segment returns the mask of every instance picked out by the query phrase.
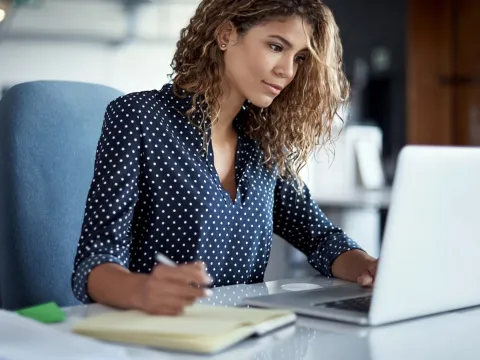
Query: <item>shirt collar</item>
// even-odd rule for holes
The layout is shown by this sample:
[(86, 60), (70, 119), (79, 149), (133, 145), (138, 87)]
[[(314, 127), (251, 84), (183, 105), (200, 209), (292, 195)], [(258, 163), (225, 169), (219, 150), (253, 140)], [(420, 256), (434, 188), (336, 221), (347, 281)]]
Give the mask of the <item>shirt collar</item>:
[[(173, 90), (173, 84), (165, 84), (161, 91), (166, 91), (172, 94), (172, 106), (184, 116), (186, 116), (186, 112), (191, 109), (192, 105), (192, 95), (183, 89), (179, 90), (181, 96), (176, 96)], [(245, 126), (246, 122), (248, 118), (249, 113), (246, 105), (244, 105), (236, 116), (233, 121), (233, 127), (241, 137), (246, 137)], [(202, 119), (202, 113), (199, 108), (193, 113), (191, 114), (190, 119), (195, 125), (200, 126)], [(204, 129), (210, 131), (211, 125), (209, 119), (207, 119), (207, 123), (203, 125), (207, 128)]]

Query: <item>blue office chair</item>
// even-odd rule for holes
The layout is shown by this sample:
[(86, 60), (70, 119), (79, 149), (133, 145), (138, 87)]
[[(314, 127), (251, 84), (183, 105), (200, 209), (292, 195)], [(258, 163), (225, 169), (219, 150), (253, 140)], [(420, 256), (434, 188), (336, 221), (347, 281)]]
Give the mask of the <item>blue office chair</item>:
[(82, 224), (85, 202), (92, 176), (97, 142), (99, 138), (105, 110), (109, 102), (122, 95), (119, 91), (105, 86), (84, 83), (57, 81), (36, 81), (17, 85), (8, 90), (0, 102), (0, 307), (11, 310), (51, 301), (63, 306), (78, 304), (72, 293), (70, 281), (74, 258)]

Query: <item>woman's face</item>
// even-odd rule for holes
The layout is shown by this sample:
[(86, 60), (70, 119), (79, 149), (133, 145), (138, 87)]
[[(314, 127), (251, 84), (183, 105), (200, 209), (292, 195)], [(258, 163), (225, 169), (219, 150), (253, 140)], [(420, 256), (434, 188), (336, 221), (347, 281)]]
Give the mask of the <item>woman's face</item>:
[(307, 33), (311, 30), (309, 25), (303, 22), (300, 17), (296, 16), (273, 21), (253, 27), (242, 37), (238, 37), (235, 29), (231, 29), (228, 33), (219, 39), (220, 44), (226, 44), (225, 48), (219, 47), (224, 50), (225, 78), (229, 91), (234, 92), (238, 96), (249, 100), (255, 105), (262, 108), (268, 107), (284, 88), (289, 85), (294, 78), (298, 70), (308, 55), (307, 45), (308, 41)]

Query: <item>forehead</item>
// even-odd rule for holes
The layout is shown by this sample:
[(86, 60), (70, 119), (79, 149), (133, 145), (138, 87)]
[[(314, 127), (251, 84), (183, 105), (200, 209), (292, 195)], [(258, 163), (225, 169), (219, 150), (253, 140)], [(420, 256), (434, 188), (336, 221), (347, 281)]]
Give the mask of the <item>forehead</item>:
[(290, 42), (294, 48), (299, 49), (307, 48), (307, 46), (311, 32), (311, 26), (299, 16), (292, 16), (290, 17), (275, 19), (269, 21), (261, 24), (251, 29), (252, 34), (268, 37), (269, 36), (280, 36)]

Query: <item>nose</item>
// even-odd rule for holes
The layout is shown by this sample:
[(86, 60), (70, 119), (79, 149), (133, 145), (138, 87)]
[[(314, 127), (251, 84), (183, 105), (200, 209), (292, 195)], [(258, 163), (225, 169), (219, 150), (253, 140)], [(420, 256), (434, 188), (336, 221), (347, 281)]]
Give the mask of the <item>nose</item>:
[(294, 77), (296, 69), (295, 59), (291, 56), (283, 56), (278, 62), (275, 67), (274, 70), (275, 74), (280, 77), (288, 79), (292, 79)]

